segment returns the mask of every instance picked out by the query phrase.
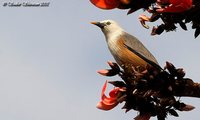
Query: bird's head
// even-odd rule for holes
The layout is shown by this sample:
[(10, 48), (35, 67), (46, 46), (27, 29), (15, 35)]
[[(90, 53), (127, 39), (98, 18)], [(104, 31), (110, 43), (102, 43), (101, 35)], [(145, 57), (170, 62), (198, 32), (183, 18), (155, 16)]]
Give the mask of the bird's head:
[(123, 30), (118, 24), (118, 23), (112, 20), (103, 20), (105, 21), (95, 22), (91, 22), (91, 24), (93, 24), (101, 28), (102, 31), (106, 37), (107, 39), (111, 34), (111, 37), (114, 33), (116, 35), (122, 33), (123, 31)]

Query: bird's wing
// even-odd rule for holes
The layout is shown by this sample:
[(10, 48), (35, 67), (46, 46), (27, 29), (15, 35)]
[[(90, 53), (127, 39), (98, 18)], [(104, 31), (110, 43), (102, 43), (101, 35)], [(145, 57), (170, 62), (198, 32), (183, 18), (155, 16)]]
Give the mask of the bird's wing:
[(127, 47), (130, 51), (135, 52), (133, 53), (137, 55), (148, 63), (150, 64), (154, 63), (158, 65), (158, 63), (156, 59), (155, 58), (145, 46), (135, 37), (127, 33), (123, 35), (125, 42), (124, 40), (125, 47)]
[(146, 58), (146, 57), (139, 53), (135, 50), (128, 46), (129, 45), (124, 44), (127, 49), (128, 49), (139, 57), (145, 61), (149, 64), (158, 69), (158, 70), (162, 70), (162, 68), (156, 63)]

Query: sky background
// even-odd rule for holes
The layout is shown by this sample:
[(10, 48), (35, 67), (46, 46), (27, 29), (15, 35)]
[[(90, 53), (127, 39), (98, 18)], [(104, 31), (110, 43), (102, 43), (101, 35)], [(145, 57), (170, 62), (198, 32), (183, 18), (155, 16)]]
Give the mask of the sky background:
[[(104, 36), (100, 29), (95, 26), (90, 24), (91, 21), (99, 21), (107, 19), (112, 19), (116, 21), (128, 32), (141, 40), (157, 59), (161, 66), (164, 66), (166, 61), (170, 61), (178, 67), (183, 67), (186, 72), (186, 77), (191, 77), (195, 82), (200, 82), (200, 76), (199, 72), (200, 62), (200, 57), (199, 53), (200, 47), (200, 35), (196, 40), (193, 36), (194, 32), (191, 28), (191, 24), (188, 24), (189, 31), (184, 31), (178, 28), (176, 32), (164, 33), (159, 36), (150, 36), (151, 29), (147, 30), (141, 26), (138, 20), (139, 14), (143, 14), (142, 9), (131, 15), (126, 15), (127, 11), (117, 10), (106, 11), (98, 9), (87, 0), (15, 0), (15, 2), (29, 2), (33, 3), (50, 2), (50, 6), (45, 8), (39, 7), (3, 7), (3, 3), (12, 2), (11, 0), (1, 0), (0, 3), (0, 90), (0, 119), (3, 120), (131, 120), (137, 115), (137, 111), (131, 111), (125, 114), (121, 109), (123, 103), (112, 110), (107, 112), (96, 109), (96, 105), (100, 99), (101, 89), (106, 80), (118, 80), (121, 78), (107, 78), (99, 75), (95, 72), (100, 69), (108, 68), (106, 62), (113, 59), (107, 48)], [(200, 100), (195, 98), (181, 98), (186, 103), (194, 105), (196, 109), (190, 112), (179, 112), (180, 117), (177, 118), (169, 116), (167, 120), (186, 120), (190, 119), (199, 120)], [(147, 23), (152, 28), (153, 24)]]

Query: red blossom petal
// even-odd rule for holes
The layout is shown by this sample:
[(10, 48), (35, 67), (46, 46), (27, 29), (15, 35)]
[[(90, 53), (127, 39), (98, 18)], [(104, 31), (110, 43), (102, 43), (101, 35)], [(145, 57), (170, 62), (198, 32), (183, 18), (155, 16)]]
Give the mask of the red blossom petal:
[[(183, 12), (190, 9), (191, 8), (193, 4), (192, 5), (192, 0), (180, 0), (182, 1), (176, 0), (169, 0), (170, 5), (162, 9), (158, 9), (155, 11), (162, 13), (162, 12), (177, 13)], [(161, 3), (165, 1), (161, 0), (160, 0)]]
[(195, 109), (195, 107), (191, 105), (187, 105), (180, 110), (185, 111), (190, 111), (194, 109)]
[(96, 107), (99, 109), (104, 110), (110, 110), (117, 106), (118, 104), (119, 103), (112, 104), (114, 105), (110, 105), (104, 104), (102, 101), (98, 103)]
[(103, 9), (113, 9), (118, 7), (119, 5), (119, 1), (117, 0), (91, 0), (89, 1), (97, 7)]
[(102, 70), (98, 70), (97, 72), (102, 75), (105, 76), (114, 76), (118, 74), (118, 71), (113, 69), (104, 69)]
[(112, 98), (117, 98), (120, 88), (114, 88), (114, 89), (110, 91), (109, 96)]
[(113, 108), (119, 104), (118, 98), (119, 96), (119, 92), (124, 91), (124, 88), (121, 88), (117, 87), (110, 91), (109, 96), (108, 98), (105, 94), (105, 93), (108, 81), (106, 81), (103, 86), (101, 94), (101, 101), (97, 104), (97, 108), (104, 110), (109, 110)]
[(109, 61), (107, 62), (109, 66), (114, 66), (114, 63), (111, 61)]
[(102, 70), (98, 70), (97, 72), (102, 75), (104, 76), (108, 76), (107, 75), (109, 72), (109, 70), (104, 69)]
[[(106, 89), (108, 81), (107, 80), (104, 84), (103, 88), (102, 89), (101, 98), (103, 103), (107, 105), (111, 105), (116, 104), (117, 100), (117, 97), (107, 97), (105, 94)], [(111, 92), (112, 92), (112, 91), (111, 90)]]
[(120, 68), (117, 63), (110, 61), (107, 62), (110, 67), (117, 72), (121, 71), (120, 70)]

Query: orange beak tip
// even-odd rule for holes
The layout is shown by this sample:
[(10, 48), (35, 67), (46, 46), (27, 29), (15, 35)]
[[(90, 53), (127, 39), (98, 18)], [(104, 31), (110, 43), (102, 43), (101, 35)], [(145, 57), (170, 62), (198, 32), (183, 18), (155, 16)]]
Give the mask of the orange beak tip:
[(90, 24), (94, 24), (94, 25), (98, 22), (90, 22)]

